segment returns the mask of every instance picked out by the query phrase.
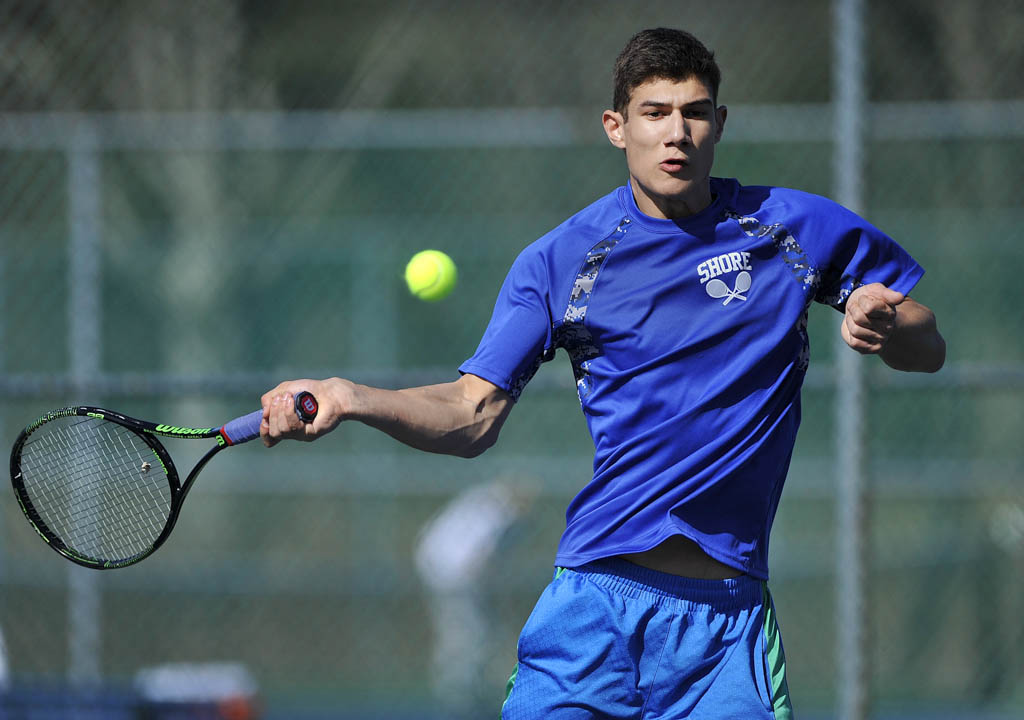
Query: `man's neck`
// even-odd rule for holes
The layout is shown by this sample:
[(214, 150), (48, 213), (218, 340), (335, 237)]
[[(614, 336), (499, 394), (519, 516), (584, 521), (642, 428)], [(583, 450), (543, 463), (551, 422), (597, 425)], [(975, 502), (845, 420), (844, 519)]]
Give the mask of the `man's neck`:
[(645, 214), (653, 218), (679, 220), (696, 214), (707, 208), (712, 203), (712, 196), (710, 188), (710, 181), (706, 178), (701, 181), (695, 181), (686, 192), (672, 196), (663, 196), (647, 192), (635, 179), (631, 178), (631, 189), (638, 209)]

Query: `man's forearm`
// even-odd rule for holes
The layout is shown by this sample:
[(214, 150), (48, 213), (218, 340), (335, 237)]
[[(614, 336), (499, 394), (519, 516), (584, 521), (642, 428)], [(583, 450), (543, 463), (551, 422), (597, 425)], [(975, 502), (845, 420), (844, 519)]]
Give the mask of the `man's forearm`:
[(944, 365), (946, 350), (945, 342), (938, 330), (934, 314), (929, 308), (908, 298), (898, 306), (894, 330), (882, 349), (878, 353), (886, 364), (897, 370), (921, 372), (936, 372)]
[(403, 443), (420, 450), (463, 457), (475, 457), (494, 444), (501, 426), (511, 407), (511, 401), (502, 393), (474, 392), (473, 380), (398, 390), (387, 390), (352, 384), (347, 389), (350, 394), (350, 406), (344, 418), (358, 421), (385, 432)]
[[(264, 415), (261, 424), (261, 439), (268, 448), (285, 439), (313, 441), (331, 432), (343, 421), (355, 420), (385, 432), (409, 446), (431, 452), (467, 457), (477, 456), (493, 444), (513, 404), (511, 397), (495, 385), (468, 373), (455, 382), (402, 390), (387, 390), (360, 385), (341, 378), (322, 380), (305, 379), (285, 381), (260, 397)], [(293, 410), (294, 396), (303, 391), (310, 391), (319, 400), (319, 411), (313, 423), (301, 423)]]

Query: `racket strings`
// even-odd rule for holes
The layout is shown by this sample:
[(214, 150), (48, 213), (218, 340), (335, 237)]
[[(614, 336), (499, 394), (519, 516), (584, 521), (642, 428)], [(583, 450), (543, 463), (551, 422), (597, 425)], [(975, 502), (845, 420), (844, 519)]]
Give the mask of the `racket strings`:
[(172, 499), (166, 468), (151, 447), (131, 430), (98, 418), (73, 416), (47, 422), (28, 439), (22, 450), (21, 468), (25, 492), (43, 524), (74, 553), (99, 561), (121, 561), (147, 551), (154, 544), (170, 516)]

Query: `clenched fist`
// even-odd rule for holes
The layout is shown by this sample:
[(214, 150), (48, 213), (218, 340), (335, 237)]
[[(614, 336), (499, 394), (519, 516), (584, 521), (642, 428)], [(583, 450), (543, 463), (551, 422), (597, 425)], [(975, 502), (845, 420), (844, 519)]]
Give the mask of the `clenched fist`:
[(882, 351), (896, 330), (897, 308), (906, 298), (903, 294), (889, 289), (880, 283), (873, 283), (856, 288), (847, 300), (845, 314), (841, 329), (842, 338), (853, 349), (863, 354), (876, 354)]

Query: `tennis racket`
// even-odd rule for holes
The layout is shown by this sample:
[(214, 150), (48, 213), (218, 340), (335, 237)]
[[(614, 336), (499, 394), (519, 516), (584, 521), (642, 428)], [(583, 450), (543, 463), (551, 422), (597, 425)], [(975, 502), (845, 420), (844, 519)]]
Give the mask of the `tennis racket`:
[[(203, 467), (221, 450), (259, 438), (262, 410), (234, 419), (219, 428), (189, 428), (141, 421), (110, 410), (80, 405), (51, 411), (22, 430), (10, 454), (11, 479), (18, 502), (27, 519), (49, 546), (71, 561), (93, 569), (123, 568), (145, 559), (163, 544), (173, 529), (185, 498)], [(182, 485), (171, 458), (157, 436), (188, 439), (215, 438), (216, 444), (197, 462)], [(303, 391), (295, 396), (295, 412), (304, 423), (313, 422), (319, 407), (313, 394)]]

